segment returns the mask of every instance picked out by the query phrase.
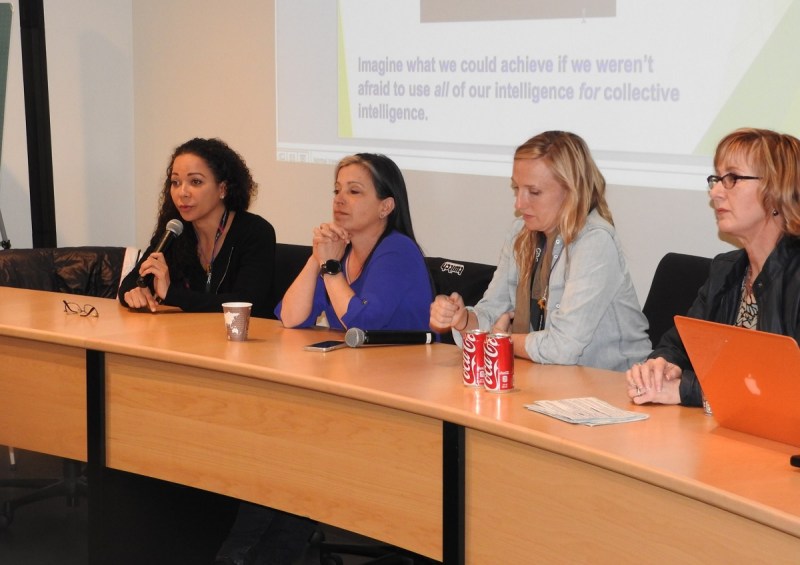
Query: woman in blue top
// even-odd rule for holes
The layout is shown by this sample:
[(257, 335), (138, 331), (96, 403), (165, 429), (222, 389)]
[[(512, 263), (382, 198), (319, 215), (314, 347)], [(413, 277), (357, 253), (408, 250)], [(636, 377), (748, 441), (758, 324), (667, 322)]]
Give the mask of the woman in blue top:
[[(422, 254), (414, 238), (405, 183), (401, 171), (387, 156), (363, 153), (344, 158), (336, 167), (332, 223), (324, 223), (314, 229), (312, 256), (286, 292), (274, 312), (286, 327), (310, 327), (318, 324), (337, 329), (356, 327), (363, 329), (428, 330), (429, 304), (433, 298), (432, 283)], [(302, 553), (315, 525), (311, 520), (252, 504), (242, 504), (230, 535), (218, 553), (216, 564), (252, 563), (253, 554), (258, 552), (258, 561), (283, 565), (293, 563)], [(265, 558), (259, 547), (271, 548)]]
[(355, 327), (363, 329), (428, 330), (429, 306), (433, 296), (429, 273), (422, 254), (414, 238), (405, 183), (401, 171), (391, 159), (382, 155), (361, 153), (344, 158), (336, 167), (333, 206), (333, 222), (314, 227), (312, 256), (285, 294), (275, 313), (286, 327), (308, 327), (323, 324), (335, 329)]

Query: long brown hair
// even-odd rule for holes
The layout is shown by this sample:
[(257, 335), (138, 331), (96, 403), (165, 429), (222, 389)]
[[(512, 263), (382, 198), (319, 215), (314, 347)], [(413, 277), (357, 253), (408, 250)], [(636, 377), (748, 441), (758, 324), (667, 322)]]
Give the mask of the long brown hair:
[[(516, 149), (514, 159), (543, 159), (566, 192), (558, 224), (558, 230), (566, 246), (572, 242), (583, 228), (590, 212), (595, 209), (605, 219), (613, 225), (612, 217), (605, 199), (605, 180), (594, 161), (584, 140), (573, 133), (560, 131), (547, 131), (534, 136)], [(538, 232), (532, 232), (523, 226), (516, 238), (514, 245), (515, 255), (520, 275), (520, 284), (530, 284), (530, 273)]]

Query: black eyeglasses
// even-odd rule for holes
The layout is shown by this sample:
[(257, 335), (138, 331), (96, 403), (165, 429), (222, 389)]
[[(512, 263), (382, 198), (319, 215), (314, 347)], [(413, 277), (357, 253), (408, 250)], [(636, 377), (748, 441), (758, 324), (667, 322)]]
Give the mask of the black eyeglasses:
[(64, 312), (68, 314), (77, 314), (83, 317), (98, 317), (99, 313), (95, 307), (90, 304), (81, 305), (77, 303), (63, 300), (64, 306)]
[(733, 173), (729, 173), (722, 176), (711, 175), (707, 177), (708, 190), (712, 190), (714, 186), (717, 182), (721, 182), (726, 191), (732, 189), (738, 180), (761, 180), (762, 177), (737, 175)]

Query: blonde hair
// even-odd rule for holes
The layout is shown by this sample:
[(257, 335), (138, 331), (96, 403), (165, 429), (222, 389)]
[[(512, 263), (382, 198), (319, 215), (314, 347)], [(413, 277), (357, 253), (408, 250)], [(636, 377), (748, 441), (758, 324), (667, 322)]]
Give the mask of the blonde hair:
[(800, 235), (800, 193), (800, 140), (792, 136), (765, 129), (741, 128), (729, 134), (720, 141), (715, 152), (714, 164), (718, 171), (724, 161), (734, 156), (742, 158), (755, 169), (756, 175), (762, 178), (759, 188), (759, 195), (764, 210), (768, 213), (777, 210), (783, 221), (782, 228), (784, 232), (794, 236)]
[[(551, 172), (566, 192), (558, 223), (558, 230), (566, 246), (574, 240), (585, 225), (587, 217), (592, 210), (596, 210), (603, 218), (613, 225), (612, 217), (605, 199), (605, 180), (594, 161), (584, 140), (575, 134), (561, 131), (547, 131), (534, 136), (516, 149), (514, 159), (542, 159), (549, 167)], [(516, 238), (514, 245), (515, 255), (520, 275), (520, 284), (530, 284), (530, 274), (536, 240), (539, 236), (538, 232), (532, 232), (523, 226)]]

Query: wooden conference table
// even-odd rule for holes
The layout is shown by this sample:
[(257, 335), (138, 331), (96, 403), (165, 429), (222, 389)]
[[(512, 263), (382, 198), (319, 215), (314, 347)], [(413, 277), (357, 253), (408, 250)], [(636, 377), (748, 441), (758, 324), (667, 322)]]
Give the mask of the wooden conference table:
[[(111, 469), (189, 486), (282, 509), (374, 537), (448, 563), (611, 562), (796, 562), (800, 557), (800, 473), (787, 463), (796, 448), (717, 427), (701, 410), (670, 406), (631, 407), (620, 373), (576, 367), (544, 366), (516, 360), (516, 392), (495, 395), (461, 386), (461, 351), (449, 345), (348, 348), (323, 354), (304, 351), (301, 346), (333, 336), (333, 332), (283, 329), (276, 321), (252, 319), (248, 342), (227, 342), (221, 314), (155, 313), (128, 312), (114, 300), (89, 299), (101, 314), (97, 319), (63, 314), (63, 294), (0, 288), (0, 443), (90, 462), (90, 562), (103, 563), (107, 508), (116, 502), (104, 496), (103, 473)], [(650, 413), (648, 421), (599, 427), (573, 426), (524, 409), (531, 401), (592, 395), (619, 406)]]

